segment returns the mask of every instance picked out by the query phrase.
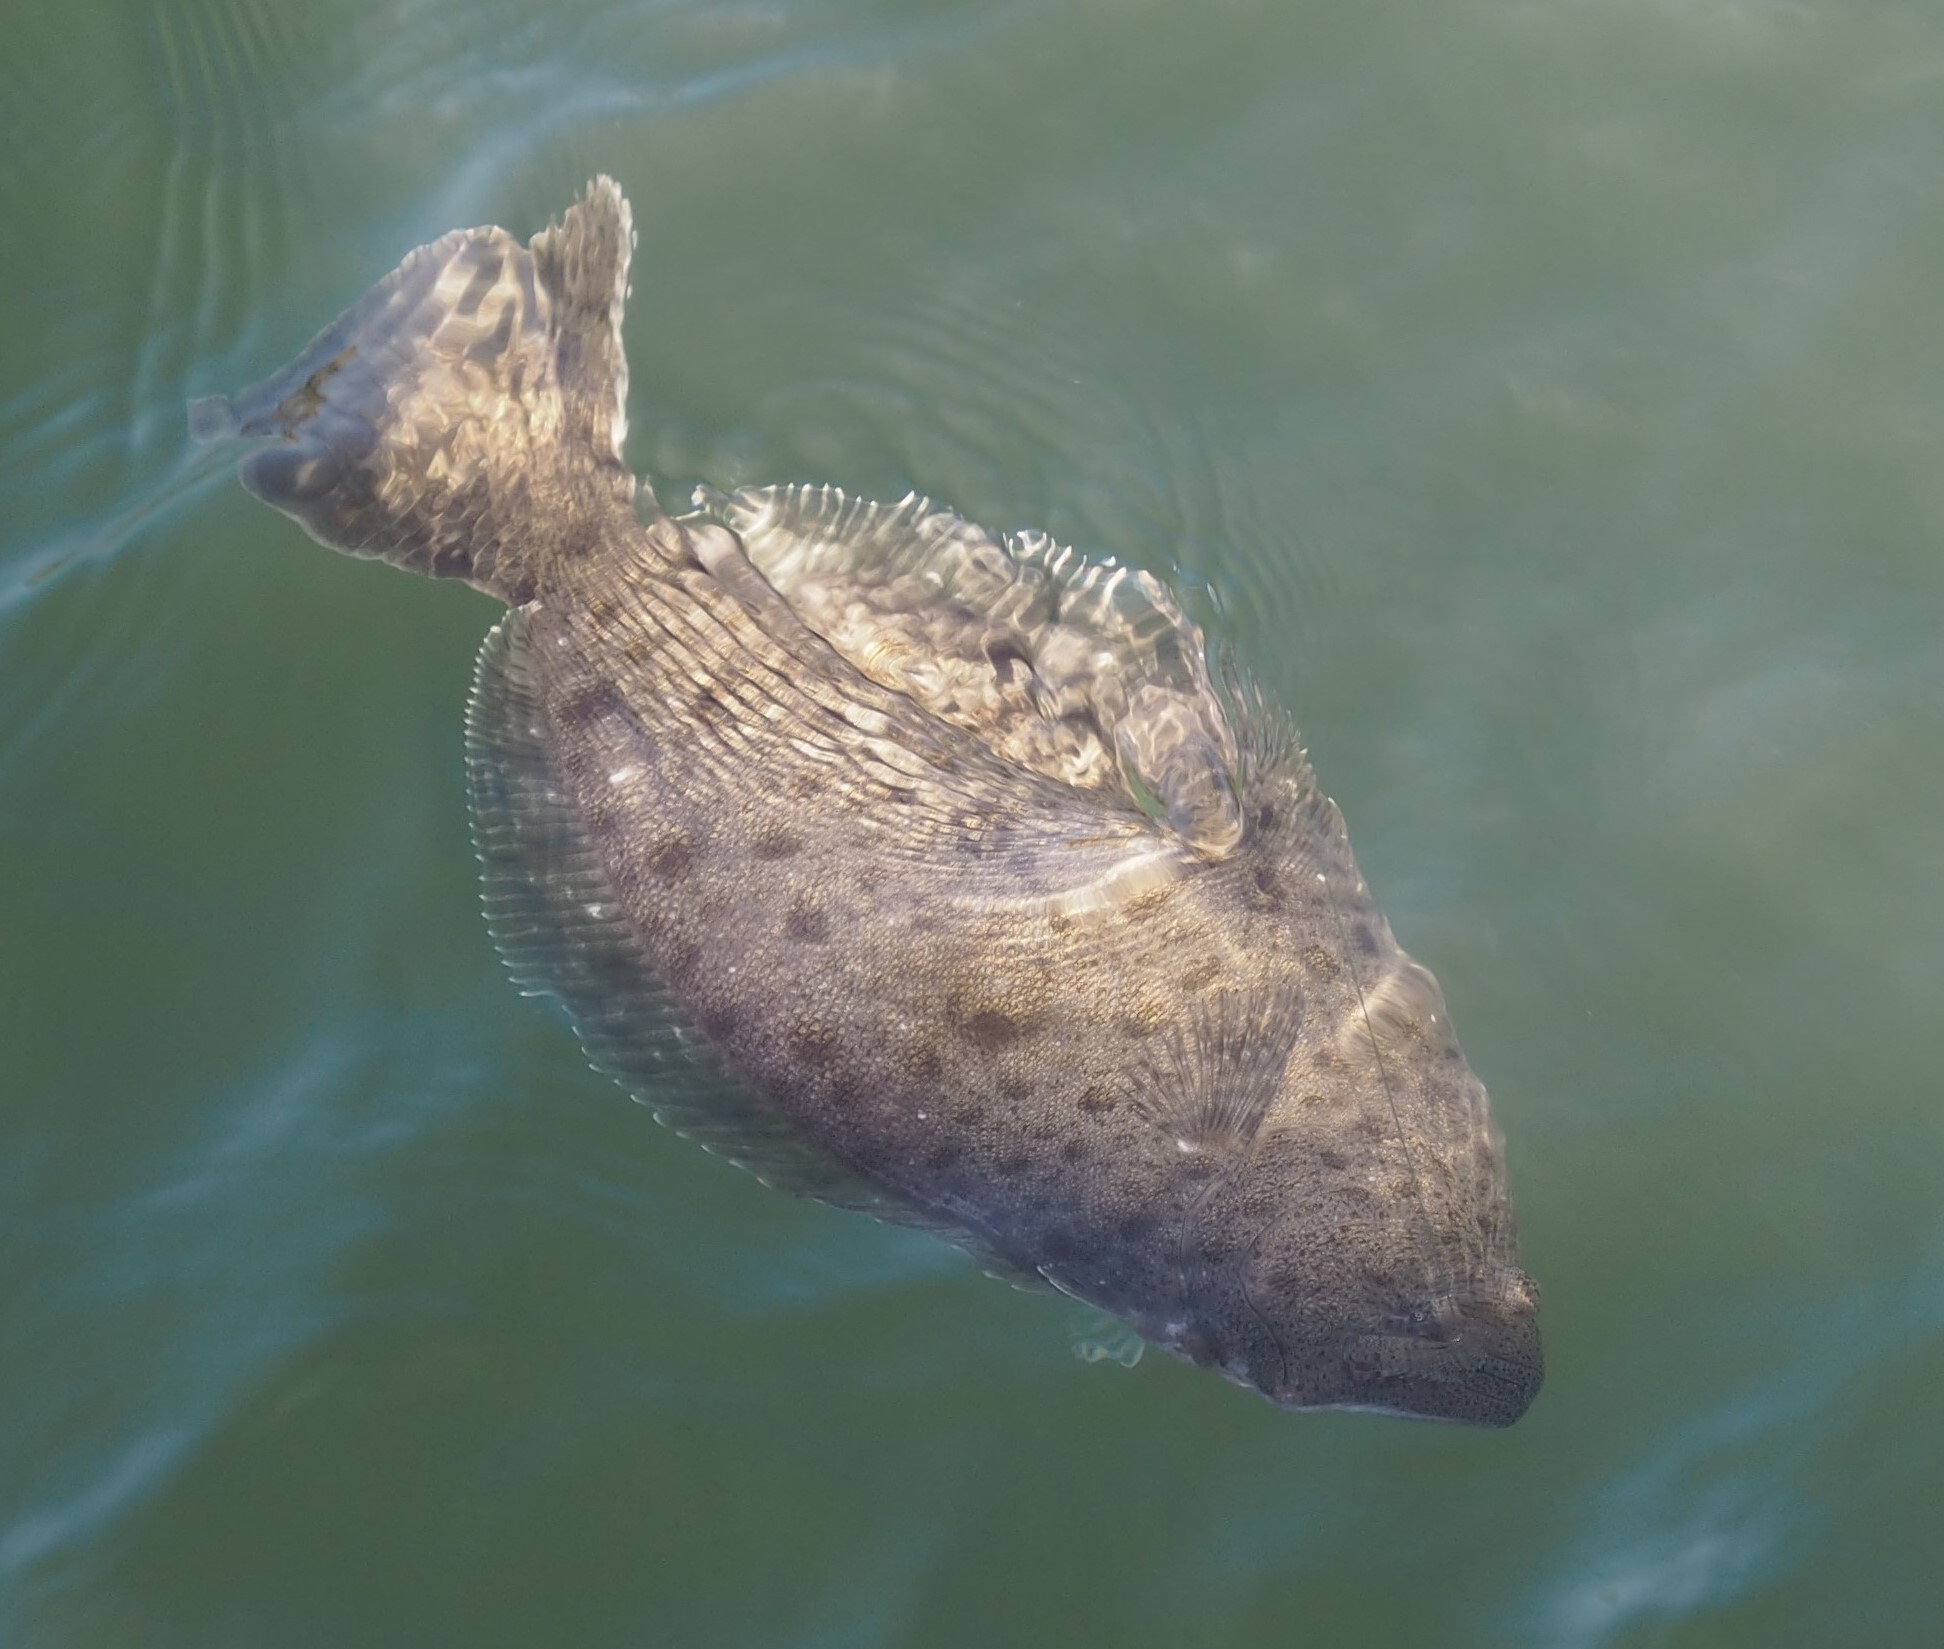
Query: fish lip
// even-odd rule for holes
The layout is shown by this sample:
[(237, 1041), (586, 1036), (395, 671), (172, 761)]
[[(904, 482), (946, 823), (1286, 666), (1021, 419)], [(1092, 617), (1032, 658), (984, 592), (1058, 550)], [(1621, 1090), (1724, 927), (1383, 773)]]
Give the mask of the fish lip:
[(1373, 1415), (1431, 1425), (1461, 1426), (1474, 1423), (1457, 1416), (1433, 1413), (1418, 1409), (1388, 1405), (1376, 1402), (1347, 1401), (1304, 1405), (1283, 1405), (1301, 1409), (1306, 1412), (1322, 1412)]
[(1492, 1428), (1509, 1427), (1529, 1410), (1544, 1383), (1544, 1355), (1538, 1328), (1535, 1290), (1523, 1286), (1498, 1288), (1461, 1297), (1454, 1311), (1430, 1311), (1420, 1325), (1388, 1331), (1365, 1328), (1344, 1333), (1314, 1380), (1266, 1383), (1258, 1388), (1277, 1405), (1289, 1409), (1371, 1413)]
[(1447, 1380), (1420, 1374), (1373, 1379), (1365, 1374), (1345, 1383), (1352, 1389), (1319, 1398), (1294, 1389), (1270, 1390), (1263, 1393), (1280, 1407), (1294, 1411), (1378, 1414), (1396, 1418), (1501, 1430), (1519, 1421), (1529, 1410), (1543, 1385), (1543, 1368), (1506, 1359), (1494, 1358), (1468, 1364)]

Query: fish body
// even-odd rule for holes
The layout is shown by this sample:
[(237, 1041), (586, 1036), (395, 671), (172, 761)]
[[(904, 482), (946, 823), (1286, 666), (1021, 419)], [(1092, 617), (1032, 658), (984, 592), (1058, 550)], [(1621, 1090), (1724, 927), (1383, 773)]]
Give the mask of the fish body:
[(518, 980), (563, 1001), (590, 1057), (679, 1128), (782, 1187), (939, 1233), (1000, 1274), (1049, 1285), (1115, 1314), (1148, 1339), (1291, 1407), (1348, 1407), (1498, 1425), (1519, 1417), (1542, 1379), (1534, 1285), (1519, 1265), (1499, 1139), (1431, 975), (1398, 948), (1288, 725), (1234, 673), (1211, 667), (1202, 635), (1159, 581), (1026, 535), (1004, 540), (920, 498), (879, 506), (821, 486), (698, 492), (689, 511), (671, 515), (622, 463), (626, 372), (619, 331), (633, 226), (619, 189), (605, 178), (526, 248), (498, 229), (461, 230), (418, 250), (282, 372), (241, 396), (192, 408), (198, 434), (253, 438), (244, 484), (330, 547), (473, 583), (509, 605), (482, 651), (468, 722), (469, 773), (489, 922)]

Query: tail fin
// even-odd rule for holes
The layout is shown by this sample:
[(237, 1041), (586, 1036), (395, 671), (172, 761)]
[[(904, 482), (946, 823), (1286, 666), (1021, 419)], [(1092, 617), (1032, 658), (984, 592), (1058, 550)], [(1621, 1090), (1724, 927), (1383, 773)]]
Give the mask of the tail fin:
[(551, 227), (524, 248), (499, 228), (458, 230), (414, 251), (285, 369), (235, 398), (211, 397), (190, 406), (191, 431), (199, 438), (266, 437), (240, 466), (244, 486), (332, 548), (434, 576), (462, 578), (515, 605), (531, 597), (550, 549), (572, 538), (575, 517), (631, 506), (635, 483), (622, 462), (627, 374), (620, 333), (632, 236), (630, 208), (613, 180), (603, 176)]

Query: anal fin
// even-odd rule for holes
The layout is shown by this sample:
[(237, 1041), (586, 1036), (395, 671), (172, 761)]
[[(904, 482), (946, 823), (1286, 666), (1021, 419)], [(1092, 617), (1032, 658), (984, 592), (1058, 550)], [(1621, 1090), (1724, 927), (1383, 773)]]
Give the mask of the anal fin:
[(546, 712), (532, 666), (526, 620), (514, 609), (490, 632), (480, 650), (467, 717), (467, 758), (476, 848), (482, 864), (484, 905), (489, 929), (515, 983), (528, 995), (551, 995), (564, 1005), (588, 1060), (674, 1130), (752, 1172), (769, 1185), (945, 1238), (994, 1273), (1013, 1275), (1018, 1269), (975, 1236), (920, 1212), (845, 1170), (808, 1143), (726, 1067), (655, 972), (548, 748)]
[(657, 1119), (766, 1178), (821, 1196), (824, 1186), (790, 1183), (801, 1147), (790, 1129), (737, 1083), (655, 974), (548, 748), (546, 713), (531, 666), (525, 619), (514, 610), (489, 633), (479, 653), (467, 718), (467, 756), (476, 849), (482, 863), (483, 899), (488, 927), (515, 983), (527, 995), (551, 995), (564, 1006), (590, 1063), (651, 1109)]

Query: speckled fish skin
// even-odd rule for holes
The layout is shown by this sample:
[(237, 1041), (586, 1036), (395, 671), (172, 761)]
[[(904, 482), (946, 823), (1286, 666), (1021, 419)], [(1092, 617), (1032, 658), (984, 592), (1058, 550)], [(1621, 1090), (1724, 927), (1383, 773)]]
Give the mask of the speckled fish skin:
[(702, 496), (694, 513), (670, 517), (625, 469), (621, 313), (633, 228), (619, 189), (606, 178), (527, 248), (497, 229), (458, 231), (420, 249), (281, 373), (240, 396), (191, 409), (198, 435), (253, 437), (244, 483), (331, 548), (473, 583), (510, 606), (483, 655), (472, 724), (475, 802), (496, 935), (518, 972), (566, 1002), (592, 1058), (657, 1103), (646, 1055), (655, 1012), (697, 1027), (727, 1071), (669, 1118), (780, 1185), (939, 1231), (996, 1270), (1045, 1282), (1118, 1315), (1150, 1340), (1293, 1408), (1343, 1407), (1502, 1426), (1525, 1412), (1543, 1378), (1534, 1284), (1519, 1266), (1500, 1141), (1431, 975), (1400, 950), (1358, 873), (1341, 819), (1275, 712), (1207, 666), (1199, 632), (1146, 575), (1103, 573), (1036, 538), (1004, 542), (921, 501), (869, 507), (822, 488)]

